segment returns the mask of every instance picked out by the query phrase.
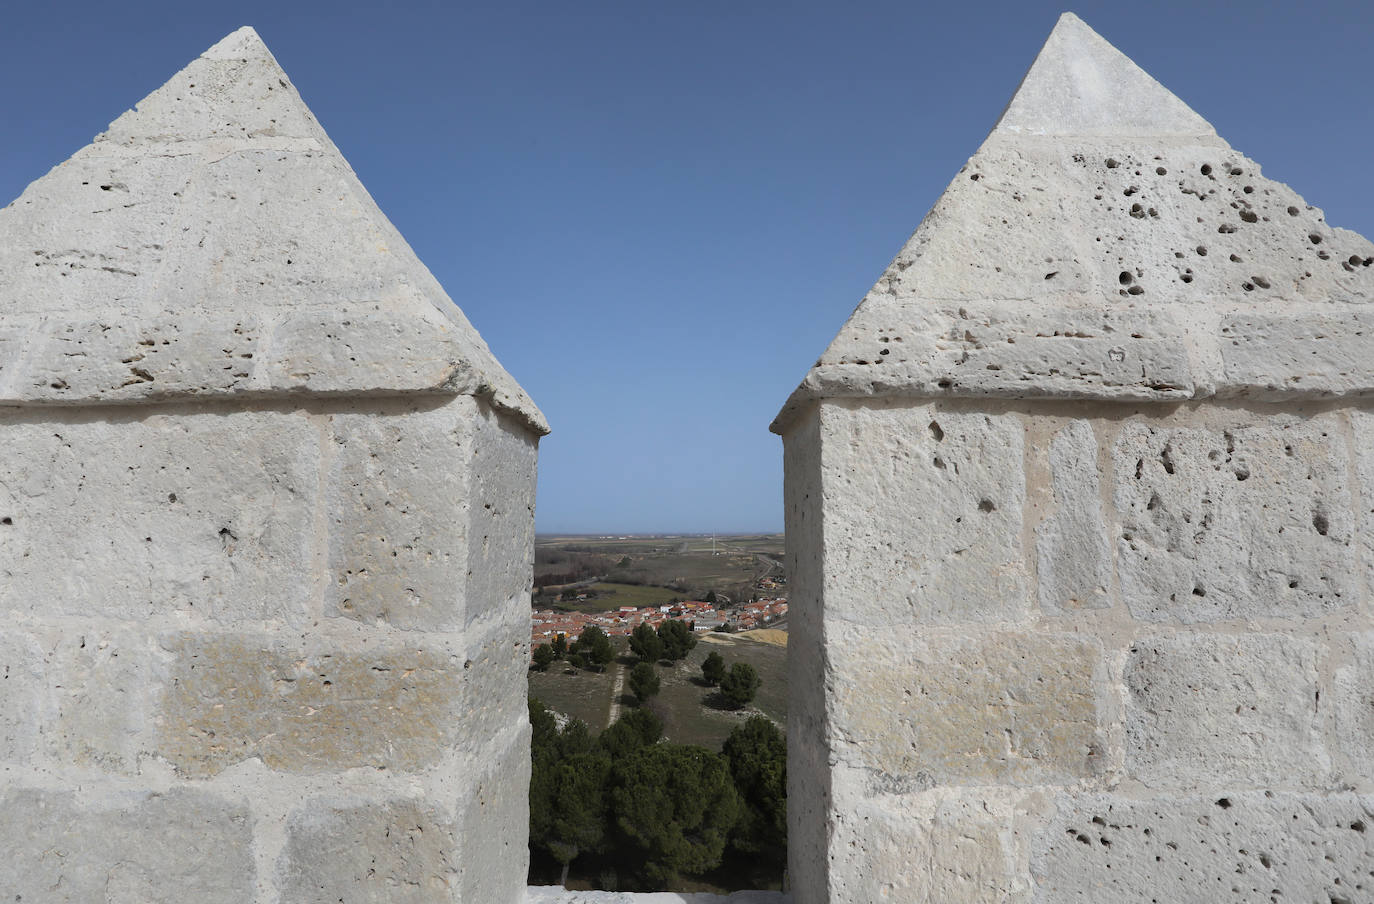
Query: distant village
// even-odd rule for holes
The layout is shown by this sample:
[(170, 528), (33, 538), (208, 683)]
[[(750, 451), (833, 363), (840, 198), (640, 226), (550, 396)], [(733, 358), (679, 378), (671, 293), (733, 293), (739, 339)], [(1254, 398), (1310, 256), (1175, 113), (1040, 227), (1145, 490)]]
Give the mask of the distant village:
[(629, 635), (641, 622), (656, 626), (668, 619), (682, 619), (688, 621), (696, 632), (725, 631), (745, 631), (775, 624), (787, 615), (788, 604), (785, 598), (772, 598), (734, 605), (727, 610), (719, 610), (715, 604), (702, 601), (686, 601), (658, 606), (622, 607), (617, 610), (598, 613), (566, 612), (546, 609), (533, 611), (532, 620), (532, 646), (550, 642), (561, 633), (568, 641), (576, 640), (587, 625), (597, 625), (609, 635)]

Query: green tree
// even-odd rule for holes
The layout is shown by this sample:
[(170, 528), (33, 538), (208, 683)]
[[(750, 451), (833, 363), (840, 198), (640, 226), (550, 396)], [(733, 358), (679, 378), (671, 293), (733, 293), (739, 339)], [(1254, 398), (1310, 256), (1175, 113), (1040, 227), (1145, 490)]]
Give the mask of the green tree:
[(598, 753), (581, 753), (568, 758), (557, 765), (551, 783), (551, 818), (545, 846), (562, 867), (561, 885), (566, 886), (569, 868), (574, 859), (582, 853), (595, 851), (601, 848), (605, 838), (608, 820), (607, 780), (611, 770), (611, 759)]
[(570, 652), (567, 657), (567, 661), (573, 668), (578, 669), (586, 668), (588, 665), (587, 657), (581, 652)]
[(638, 854), (646, 878), (665, 885), (675, 882), (681, 873), (701, 874), (719, 865), (726, 841), (739, 813), (738, 796), (724, 759), (702, 747), (658, 743), (635, 751), (612, 765), (610, 807), (615, 826), (624, 843)]
[(629, 677), (630, 688), (638, 700), (642, 703), (659, 692), (661, 682), (654, 665), (646, 661), (640, 661), (631, 671)]
[(739, 709), (753, 700), (761, 683), (761, 679), (753, 666), (747, 663), (735, 663), (721, 682), (721, 692), (725, 700), (732, 708)]
[(702, 601), (711, 604), (715, 604), (717, 601), (717, 596), (715, 590), (711, 590), (710, 589)]
[(529, 791), (530, 816), (529, 821), (530, 844), (546, 847), (552, 829), (553, 809), (553, 775), (559, 758), (558, 743), (559, 734), (554, 717), (540, 701), (532, 697), (528, 699), (529, 715), (532, 730), (531, 739), (531, 777)]
[(539, 699), (530, 696), (527, 701), (532, 732), (531, 737), (531, 750), (536, 753), (553, 749), (557, 741), (558, 731), (555, 717)]
[(617, 760), (642, 747), (657, 743), (662, 736), (662, 721), (647, 708), (640, 707), (626, 710), (615, 723), (600, 734), (597, 740), (598, 747), (613, 760)]
[(594, 744), (594, 740), (586, 723), (579, 719), (574, 718), (569, 720), (558, 735), (555, 747), (558, 760), (566, 760), (572, 757), (590, 752)]
[(701, 668), (704, 680), (711, 686), (718, 686), (726, 673), (725, 661), (717, 651), (711, 651), (703, 662)]
[(569, 647), (566, 635), (562, 633), (557, 633), (551, 643), (551, 647), (555, 657), (561, 659), (568, 653)]
[(556, 657), (552, 648), (549, 644), (538, 644), (533, 651), (533, 666), (539, 671), (546, 671), (551, 664), (555, 661)]
[(732, 731), (723, 746), (722, 754), (728, 763), (735, 787), (741, 799), (740, 817), (731, 838), (731, 844), (740, 852), (770, 860), (776, 869), (781, 870), (786, 862), (787, 827), (786, 822), (786, 743), (781, 733), (771, 721), (762, 716), (753, 716)]
[(662, 658), (664, 654), (663, 643), (654, 628), (646, 622), (641, 622), (631, 633), (629, 643), (631, 651), (643, 662), (655, 662)]
[(614, 646), (602, 628), (595, 625), (589, 625), (583, 629), (578, 641), (579, 649), (587, 659), (591, 663), (602, 669), (615, 658), (615, 651)]
[(684, 621), (676, 619), (669, 619), (661, 623), (657, 631), (657, 635), (663, 646), (664, 657), (675, 662), (684, 659), (697, 642), (697, 638), (689, 625)]

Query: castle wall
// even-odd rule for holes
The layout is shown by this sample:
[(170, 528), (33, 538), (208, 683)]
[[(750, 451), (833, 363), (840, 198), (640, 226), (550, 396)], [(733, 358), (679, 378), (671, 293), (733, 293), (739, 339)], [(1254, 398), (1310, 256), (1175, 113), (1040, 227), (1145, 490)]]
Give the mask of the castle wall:
[[(789, 731), (793, 895), (798, 904), (878, 901), (1002, 902), (1308, 899), (1323, 889), (1335, 900), (1356, 900), (1374, 890), (1374, 679), (1374, 607), (1368, 593), (1374, 489), (1374, 413), (1363, 403), (1159, 403), (837, 400), (817, 403), (785, 433), (789, 554), (796, 575), (791, 710), (808, 715)], [(825, 655), (798, 657), (808, 635), (822, 641)]]
[(536, 440), (527, 428), (470, 396), (445, 398), (14, 410), (0, 414), (0, 605), (8, 615), (0, 637), (0, 798), (6, 829), (0, 836), (0, 887), (26, 901), (215, 902), (518, 902), (525, 884), (528, 754), (524, 695)]

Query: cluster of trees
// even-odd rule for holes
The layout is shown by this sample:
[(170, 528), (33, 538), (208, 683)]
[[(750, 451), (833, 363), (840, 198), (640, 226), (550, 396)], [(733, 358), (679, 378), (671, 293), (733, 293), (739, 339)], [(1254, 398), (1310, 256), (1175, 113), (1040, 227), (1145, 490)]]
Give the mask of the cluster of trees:
[(562, 866), (562, 885), (574, 860), (591, 863), (585, 874), (599, 876), (602, 887), (647, 891), (672, 888), (685, 875), (699, 876), (714, 870), (731, 854), (780, 876), (786, 861), (786, 750), (781, 733), (766, 717), (753, 717), (732, 732), (719, 755), (699, 746), (662, 743), (662, 724), (648, 708), (633, 708), (595, 739), (581, 720), (570, 720), (560, 731), (552, 714), (538, 701), (531, 698), (532, 772), (530, 791), (530, 846), (535, 857), (548, 856)]
[(533, 651), (533, 668), (545, 672), (554, 662), (565, 659), (574, 668), (592, 668), (601, 671), (615, 659), (616, 651), (610, 639), (600, 627), (593, 625), (585, 627), (578, 639), (570, 644), (564, 635), (558, 634), (551, 644), (538, 644)]
[(735, 709), (742, 708), (754, 699), (761, 684), (761, 679), (755, 667), (748, 663), (735, 663), (727, 672), (724, 659), (717, 652), (712, 651), (703, 662), (701, 668), (704, 680), (708, 686), (719, 687), (721, 696), (728, 705)]
[(695, 646), (697, 641), (692, 625), (682, 620), (670, 619), (662, 622), (657, 629), (646, 623), (639, 624), (630, 635), (629, 644), (631, 652), (642, 662), (677, 661), (684, 659)]

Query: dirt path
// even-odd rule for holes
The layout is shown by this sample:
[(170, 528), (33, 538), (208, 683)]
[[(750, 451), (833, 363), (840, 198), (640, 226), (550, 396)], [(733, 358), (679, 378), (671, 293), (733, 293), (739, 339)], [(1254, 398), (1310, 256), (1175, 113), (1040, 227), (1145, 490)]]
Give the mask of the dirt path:
[(618, 663), (616, 664), (617, 671), (612, 689), (612, 696), (607, 725), (608, 729), (618, 718), (621, 705), (621, 698), (623, 690), (625, 670), (624, 666)]

